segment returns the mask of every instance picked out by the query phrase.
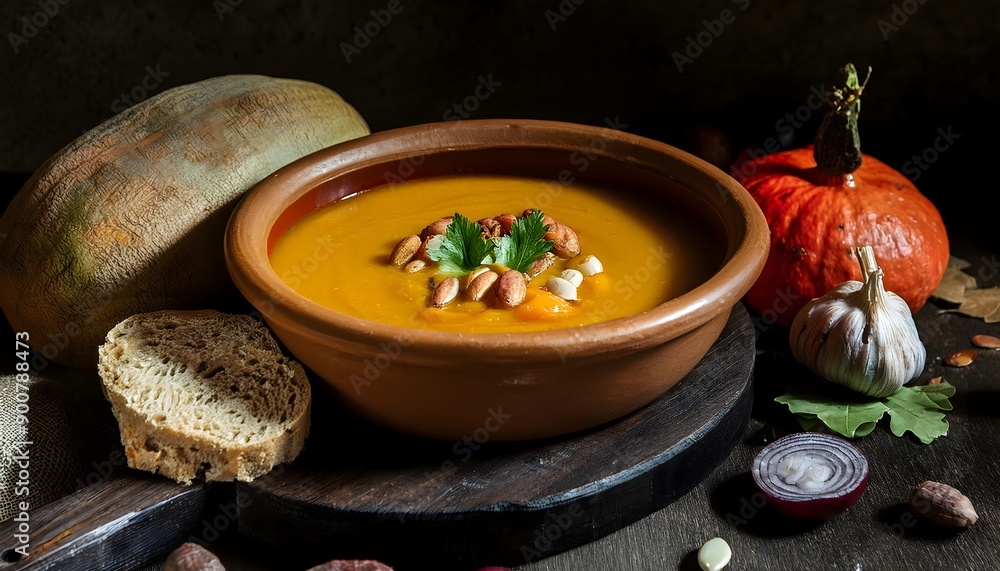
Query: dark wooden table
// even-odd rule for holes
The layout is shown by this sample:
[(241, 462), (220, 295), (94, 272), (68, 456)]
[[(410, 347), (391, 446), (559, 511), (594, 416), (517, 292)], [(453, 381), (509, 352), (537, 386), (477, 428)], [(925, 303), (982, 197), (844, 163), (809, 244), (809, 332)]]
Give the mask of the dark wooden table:
[[(518, 568), (526, 571), (629, 570), (697, 570), (696, 551), (705, 540), (718, 536), (729, 542), (735, 552), (729, 570), (888, 570), (892, 569), (989, 570), (1000, 568), (1000, 488), (997, 481), (1000, 461), (1000, 351), (981, 351), (973, 365), (960, 369), (943, 366), (941, 358), (951, 352), (969, 346), (972, 335), (984, 333), (1000, 336), (1000, 325), (953, 313), (941, 314), (942, 306), (931, 302), (916, 315), (917, 326), (929, 353), (926, 369), (915, 382), (919, 384), (940, 375), (956, 386), (948, 434), (927, 446), (910, 437), (896, 438), (884, 424), (857, 442), (871, 463), (869, 486), (858, 503), (836, 518), (820, 524), (804, 524), (783, 519), (761, 502), (749, 473), (750, 461), (766, 441), (795, 427), (787, 413), (772, 399), (807, 373), (790, 359), (785, 332), (775, 327), (760, 327), (755, 372), (755, 400), (753, 416), (745, 434), (725, 461), (700, 484), (672, 504), (627, 527), (574, 549)], [(940, 533), (916, 519), (905, 504), (909, 489), (927, 479), (950, 483), (971, 498), (981, 518), (975, 526), (961, 533)], [(288, 570), (282, 553), (229, 534), (213, 545), (230, 571)], [(984, 248), (981, 242), (970, 240), (961, 224), (953, 224), (952, 253), (971, 262), (982, 287), (1000, 285), (1000, 258), (996, 247)], [(4, 199), (8, 198), (22, 178), (0, 177)], [(5, 321), (0, 328), (0, 335), (11, 334)], [(161, 569), (161, 563), (143, 569)]]
[[(942, 365), (941, 356), (968, 345), (973, 334), (986, 333), (1000, 336), (1000, 325), (954, 314), (938, 315), (939, 307), (931, 304), (916, 315), (919, 330), (928, 350), (928, 365), (916, 384), (940, 375), (957, 387), (953, 410), (946, 415), (950, 425), (949, 434), (926, 446), (912, 437), (896, 438), (884, 424), (857, 442), (870, 461), (871, 474), (868, 486), (858, 503), (839, 516), (821, 524), (804, 524), (784, 519), (762, 503), (749, 473), (750, 463), (763, 444), (775, 434), (794, 429), (787, 415), (770, 400), (804, 371), (789, 362), (782, 331), (765, 331), (760, 338), (755, 380), (755, 411), (742, 441), (711, 475), (679, 500), (633, 524), (593, 542), (517, 569), (525, 571), (656, 570), (698, 571), (696, 552), (703, 542), (715, 536), (724, 538), (735, 552), (729, 569), (763, 571), (838, 570), (993, 570), (1000, 567), (1000, 487), (996, 478), (1000, 471), (1000, 353), (983, 351), (972, 365), (961, 370)], [(945, 482), (964, 492), (973, 502), (981, 518), (972, 528), (960, 533), (942, 533), (917, 520), (905, 504), (909, 489), (927, 479)], [(281, 558), (255, 552), (253, 546), (237, 541), (218, 545), (217, 550), (231, 571), (267, 571), (281, 569)], [(152, 565), (143, 571), (162, 569)]]

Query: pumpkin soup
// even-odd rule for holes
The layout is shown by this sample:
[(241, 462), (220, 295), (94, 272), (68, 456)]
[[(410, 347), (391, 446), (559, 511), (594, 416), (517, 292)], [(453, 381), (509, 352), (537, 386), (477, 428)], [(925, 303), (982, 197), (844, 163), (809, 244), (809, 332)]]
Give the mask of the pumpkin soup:
[(374, 321), (406, 327), (462, 332), (510, 332), (575, 327), (640, 313), (702, 284), (718, 267), (722, 249), (696, 220), (680, 216), (665, 206), (613, 188), (578, 181), (566, 186), (542, 179), (476, 174), (418, 179), (359, 193), (327, 206), (303, 218), (278, 239), (269, 257), (274, 270), (289, 286), (308, 299), (339, 312)]

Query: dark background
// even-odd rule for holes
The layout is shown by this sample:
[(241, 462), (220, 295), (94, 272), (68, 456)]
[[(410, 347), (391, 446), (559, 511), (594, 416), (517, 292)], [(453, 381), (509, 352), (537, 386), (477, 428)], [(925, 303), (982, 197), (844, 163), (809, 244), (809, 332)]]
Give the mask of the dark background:
[[(864, 151), (903, 171), (909, 159), (932, 145), (940, 128), (961, 135), (916, 181), (919, 188), (938, 204), (950, 228), (969, 230), (978, 244), (995, 245), (985, 230), (991, 216), (972, 204), (976, 186), (995, 194), (989, 175), (997, 148), (995, 129), (1000, 92), (998, 71), (1000, 3), (969, 0), (861, 0), (788, 3), (775, 0), (630, 1), (573, 0), (440, 2), (398, 0), (401, 9), (386, 25), (368, 26), (377, 33), (347, 61), (342, 45), (355, 42), (356, 32), (389, 6), (388, 0), (282, 2), (275, 0), (204, 0), (183, 2), (52, 0), (6, 0), (0, 8), (0, 70), (0, 173), (29, 173), (65, 144), (125, 106), (134, 94), (147, 97), (174, 86), (229, 73), (255, 73), (312, 80), (336, 90), (359, 110), (374, 131), (444, 119), (447, 111), (473, 94), (481, 76), (501, 83), (470, 117), (529, 117), (597, 124), (618, 116), (630, 131), (684, 147), (686, 128), (703, 121), (721, 126), (738, 147), (759, 147), (778, 136), (777, 121), (808, 103), (812, 87), (832, 85), (837, 68), (848, 62), (873, 71), (860, 116)], [(782, 142), (796, 146), (810, 142), (822, 113), (809, 111), (807, 120)], [(721, 31), (698, 53), (688, 45), (710, 26)], [(713, 26), (725, 9), (733, 10), (732, 23)], [(679, 71), (674, 54), (696, 55)], [(44, 23), (34, 30), (24, 20)]]
[[(788, 132), (778, 122), (798, 111), (808, 117), (781, 142), (793, 147), (810, 143), (822, 114), (806, 107), (814, 87), (831, 86), (837, 69), (848, 62), (873, 69), (860, 117), (864, 151), (911, 175), (907, 162), (933, 145), (941, 130), (960, 135), (914, 182), (940, 208), (956, 251), (973, 260), (999, 249), (994, 230), (997, 184), (992, 178), (996, 162), (1000, 99), (1000, 2), (968, 0), (866, 0), (783, 2), (776, 0), (634, 1), (569, 0), (440, 2), (399, 0), (402, 9), (385, 25), (371, 26), (372, 13), (387, 10), (389, 0), (282, 2), (275, 0), (124, 1), (50, 0), (2, 0), (0, 14), (0, 210), (20, 184), (54, 152), (130, 103), (182, 84), (231, 73), (254, 73), (311, 80), (332, 88), (356, 107), (374, 131), (446, 119), (448, 111), (474, 94), (481, 77), (500, 84), (469, 118), (538, 118), (597, 124), (616, 118), (628, 131), (687, 148), (686, 132), (697, 124), (715, 124), (730, 136), (734, 148), (758, 148)], [(378, 32), (347, 61), (342, 50), (367, 25)], [(710, 27), (720, 31), (700, 53), (688, 45)], [(725, 9), (733, 10), (732, 23), (716, 24)], [(12, 338), (5, 321), (0, 321), (2, 339)], [(675, 54), (691, 58), (678, 70)]]
[[(688, 134), (694, 125), (717, 125), (729, 138), (733, 151), (809, 144), (823, 116), (813, 93), (832, 87), (843, 64), (874, 69), (863, 97), (860, 124), (863, 150), (910, 176), (942, 213), (955, 253), (973, 262), (992, 261), (999, 244), (992, 229), (997, 210), (995, 169), (1000, 111), (1000, 2), (911, 0), (780, 2), (776, 0), (634, 1), (574, 0), (435, 2), (416, 0), (357, 0), (282, 2), (275, 0), (122, 1), (48, 0), (3, 0), (0, 13), (0, 210), (47, 157), (118, 111), (175, 86), (225, 74), (252, 73), (314, 81), (337, 91), (362, 114), (373, 131), (458, 118), (455, 107), (471, 102), (468, 118), (539, 118), (601, 125), (612, 119), (631, 132), (690, 149)], [(932, 150), (942, 131), (958, 135), (942, 153)], [(913, 156), (928, 153), (936, 159), (922, 170), (913, 166)], [(495, 86), (484, 100), (473, 97), (483, 80)]]

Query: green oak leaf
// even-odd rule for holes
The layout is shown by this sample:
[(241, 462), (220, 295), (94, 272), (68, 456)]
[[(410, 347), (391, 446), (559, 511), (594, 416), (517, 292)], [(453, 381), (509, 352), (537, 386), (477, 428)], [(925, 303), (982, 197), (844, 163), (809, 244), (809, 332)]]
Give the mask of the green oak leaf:
[(889, 406), (890, 424), (890, 429), (895, 436), (902, 436), (908, 431), (912, 433), (924, 444), (928, 444), (936, 438), (947, 434), (949, 425), (942, 410), (951, 410), (951, 405), (944, 396), (945, 408), (940, 401), (936, 401), (929, 394), (939, 395), (943, 393), (932, 391), (930, 394), (915, 387), (905, 387), (885, 398)]
[(928, 444), (938, 437), (946, 435), (949, 427), (943, 411), (953, 410), (949, 398), (955, 394), (956, 388), (945, 381), (935, 385), (904, 386), (895, 393), (881, 399), (859, 400), (807, 392), (800, 389), (789, 388), (786, 394), (773, 399), (777, 402), (785, 404), (803, 429), (808, 431), (822, 428), (821, 424), (835, 433), (851, 438), (861, 437), (871, 433), (885, 413), (889, 413), (891, 433), (900, 437), (909, 431), (924, 444)]
[(803, 413), (793, 415), (804, 431), (813, 431), (821, 428), (823, 424), (821, 420), (815, 415)]
[[(865, 436), (873, 431), (878, 422), (889, 408), (879, 400), (869, 401), (846, 401), (815, 394), (790, 392), (775, 399), (775, 401), (786, 405), (797, 418), (801, 416), (809, 423), (811, 416), (824, 424), (833, 431), (849, 438)], [(800, 424), (807, 430), (806, 425), (799, 419)]]
[(903, 387), (903, 389), (909, 389), (918, 391), (928, 396), (940, 410), (949, 411), (953, 408), (948, 398), (955, 394), (956, 388), (945, 381), (935, 385), (924, 385), (908, 387)]

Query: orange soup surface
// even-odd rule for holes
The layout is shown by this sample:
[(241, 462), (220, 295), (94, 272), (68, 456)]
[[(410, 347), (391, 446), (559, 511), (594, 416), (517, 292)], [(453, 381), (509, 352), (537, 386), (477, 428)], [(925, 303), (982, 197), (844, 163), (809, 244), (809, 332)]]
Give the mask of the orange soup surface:
[[(320, 209), (297, 222), (275, 243), (270, 260), (277, 275), (299, 294), (323, 306), (355, 317), (404, 327), (459, 332), (512, 332), (577, 327), (641, 313), (692, 289), (712, 275), (721, 261), (721, 248), (702, 224), (663, 205), (620, 189), (579, 182), (565, 185), (542, 179), (475, 174), (418, 179), (359, 193)], [(445, 307), (431, 307), (432, 287), (446, 277), (435, 262), (412, 274), (388, 263), (393, 247), (407, 235), (417, 234), (434, 220), (459, 213), (473, 221), (506, 213), (520, 215), (527, 208), (538, 209), (577, 232), (581, 254), (571, 259), (558, 259), (552, 267), (529, 281), (524, 301), (513, 309), (499, 308), (489, 297), (474, 302), (461, 295)], [(546, 282), (590, 255), (598, 257), (605, 271), (585, 278), (578, 288), (578, 301), (566, 301), (547, 291)]]

